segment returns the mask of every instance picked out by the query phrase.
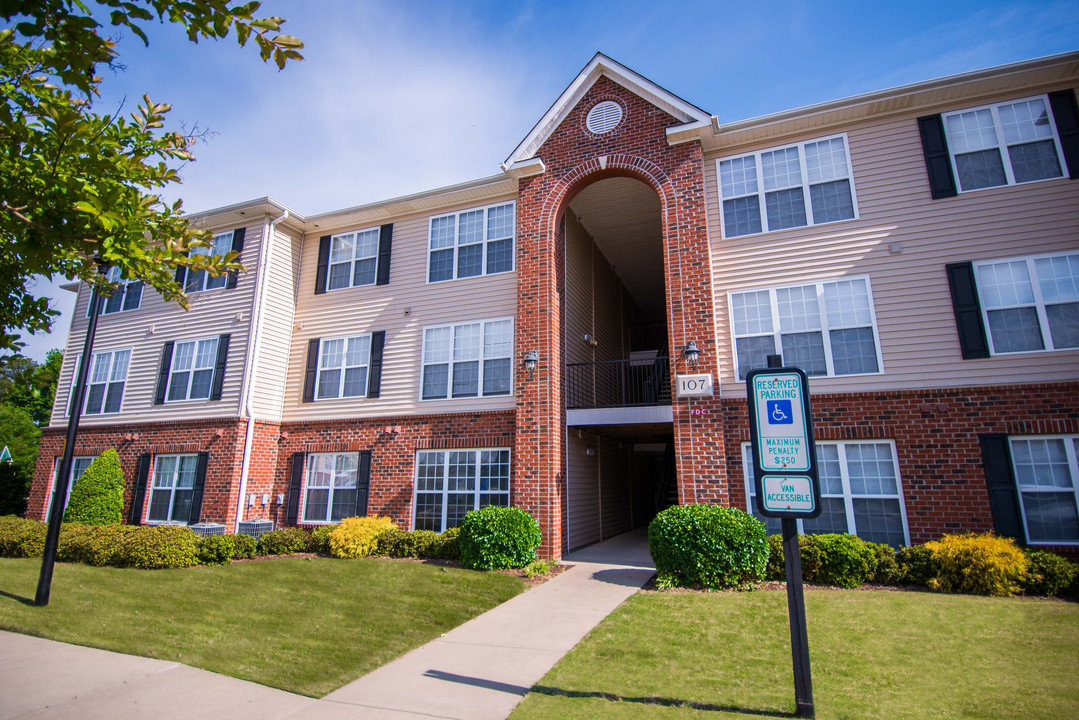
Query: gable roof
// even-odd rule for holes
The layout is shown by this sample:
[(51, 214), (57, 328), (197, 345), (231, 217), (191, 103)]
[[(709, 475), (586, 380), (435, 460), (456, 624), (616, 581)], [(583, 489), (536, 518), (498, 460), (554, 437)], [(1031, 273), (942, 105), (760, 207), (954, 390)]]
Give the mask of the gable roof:
[(712, 116), (700, 108), (691, 104), (603, 54), (597, 53), (565, 90), (502, 165), (503, 170), (507, 170), (516, 163), (530, 159), (600, 77), (605, 76), (685, 123), (711, 125)]

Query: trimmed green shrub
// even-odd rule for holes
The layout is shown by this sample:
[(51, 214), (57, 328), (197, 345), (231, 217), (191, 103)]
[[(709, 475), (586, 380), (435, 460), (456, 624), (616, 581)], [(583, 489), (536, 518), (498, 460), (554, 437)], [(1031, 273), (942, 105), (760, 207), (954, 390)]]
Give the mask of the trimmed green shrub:
[(0, 516), (0, 557), (37, 557), (43, 554), (44, 547), (47, 531), (47, 523), (26, 519), (12, 515)]
[(892, 547), (886, 544), (878, 544), (866, 541), (866, 545), (872, 549), (876, 558), (876, 569), (871, 579), (873, 583), (884, 585), (894, 585), (898, 583), (900, 578), (900, 569), (896, 559), (896, 552)]
[(1028, 559), (1011, 538), (1001, 538), (991, 534), (944, 535), (939, 541), (928, 542), (924, 545), (932, 551), (938, 574), (926, 583), (931, 589), (947, 593), (960, 593), (999, 596), (1010, 596), (1022, 590), (1022, 583), (1028, 571), (1029, 565)]
[(198, 538), (198, 559), (201, 564), (211, 565), (227, 564), (231, 562), (236, 550), (234, 535), (216, 535)]
[(457, 560), (460, 558), (459, 539), (459, 528), (451, 528), (438, 535), (437, 537), (428, 549), (428, 557), (445, 560)]
[(159, 569), (185, 567), (198, 564), (199, 560), (198, 536), (187, 527), (171, 526), (138, 526), (135, 532), (125, 533), (118, 559), (120, 565), (148, 569)]
[(465, 513), (459, 530), (458, 543), (462, 565), (468, 569), (486, 570), (524, 567), (537, 558), (537, 550), (542, 540), (539, 524), (533, 516), (520, 508), (489, 506)]
[(258, 543), (256, 539), (250, 536), (241, 534), (237, 534), (233, 536), (234, 548), (233, 559), (251, 559), (257, 556)]
[(345, 518), (330, 534), (330, 546), (332, 554), (336, 557), (345, 558), (357, 558), (370, 556), (376, 552), (380, 535), (388, 531), (395, 530), (396, 526), (392, 519), (388, 517), (373, 516)]
[(909, 585), (927, 585), (931, 579), (937, 575), (937, 567), (932, 550), (923, 545), (915, 545), (901, 548), (896, 552), (895, 558), (898, 568), (898, 582)]
[(91, 525), (120, 524), (123, 519), (123, 491), (124, 479), (118, 454), (115, 449), (108, 449), (98, 456), (83, 473), (72, 490), (64, 516), (65, 522), (79, 522)]
[(329, 555), (331, 553), (330, 542), (330, 535), (337, 525), (321, 525), (316, 527), (311, 531), (310, 550), (317, 553)]
[(57, 560), (64, 562), (77, 562), (95, 566), (118, 565), (123, 564), (123, 544), (129, 536), (142, 530), (139, 526), (117, 525), (88, 525), (76, 523), (62, 525), (57, 548)]
[(424, 558), (431, 557), (431, 551), (439, 536), (436, 532), (425, 530), (419, 530), (412, 532), (401, 530), (395, 527), (382, 533), (379, 537), (375, 554), (396, 558)]
[(804, 578), (807, 582), (850, 588), (859, 587), (872, 578), (876, 570), (877, 561), (875, 552), (865, 541), (853, 534), (832, 534), (806, 535), (800, 537), (800, 548)]
[(773, 581), (785, 581), (786, 577), (785, 560), (782, 535), (776, 534), (767, 537), (769, 549), (769, 554), (765, 576), (765, 579)]
[(657, 569), (657, 585), (661, 587), (682, 587), (698, 585), (711, 589), (745, 586), (762, 578), (767, 570), (769, 547), (763, 524), (750, 515), (738, 509), (715, 505), (696, 504), (670, 507), (658, 514), (649, 525), (648, 531), (650, 550)]
[(302, 528), (294, 527), (288, 527), (275, 530), (262, 534), (258, 540), (258, 552), (263, 555), (283, 555), (309, 552), (311, 545), (311, 534)]
[(1079, 576), (1079, 566), (1072, 562), (1054, 553), (1040, 550), (1026, 550), (1025, 552), (1029, 565), (1028, 573), (1022, 583), (1024, 594), (1054, 597), (1059, 595), (1073, 584)]

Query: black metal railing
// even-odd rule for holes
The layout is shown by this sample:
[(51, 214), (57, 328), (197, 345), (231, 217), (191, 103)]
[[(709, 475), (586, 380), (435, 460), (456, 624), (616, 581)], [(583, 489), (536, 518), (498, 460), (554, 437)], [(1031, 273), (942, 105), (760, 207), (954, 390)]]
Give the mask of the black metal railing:
[(567, 364), (566, 395), (568, 409), (579, 409), (609, 407), (671, 405), (671, 386), (668, 357), (660, 356), (653, 358)]

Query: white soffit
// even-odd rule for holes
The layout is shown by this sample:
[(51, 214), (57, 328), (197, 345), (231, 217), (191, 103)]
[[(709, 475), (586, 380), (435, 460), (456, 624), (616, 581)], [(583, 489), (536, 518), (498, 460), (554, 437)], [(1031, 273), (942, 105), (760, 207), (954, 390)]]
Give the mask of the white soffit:
[(597, 53), (566, 89), (501, 166), (506, 169), (518, 162), (532, 158), (542, 145), (600, 77), (605, 76), (685, 123), (700, 123), (711, 124), (711, 117), (708, 113), (678, 97), (651, 81), (601, 53)]

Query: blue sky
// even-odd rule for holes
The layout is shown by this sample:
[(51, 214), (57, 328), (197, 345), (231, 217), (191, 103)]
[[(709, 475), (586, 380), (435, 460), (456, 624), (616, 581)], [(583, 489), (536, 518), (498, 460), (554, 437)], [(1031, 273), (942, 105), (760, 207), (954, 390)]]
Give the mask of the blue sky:
[[(120, 37), (122, 72), (107, 72), (98, 112), (131, 111), (144, 94), (173, 106), (170, 122), (209, 129), (214, 135), (194, 148), (198, 160), (183, 168), (184, 183), (167, 192), (194, 212), (268, 195), (306, 216), (496, 174), (505, 158), (596, 51), (603, 52), (726, 122), (946, 75), (1079, 49), (1079, 3), (1071, 2), (722, 2), (463, 2), (359, 2), (355, 0), (269, 0), (259, 13), (288, 18), (285, 31), (304, 40), (306, 60), (279, 71), (260, 62), (253, 48), (239, 49), (234, 39), (192, 46), (175, 26), (152, 26), (148, 49), (136, 37)], [(64, 346), (75, 296), (42, 279), (36, 289), (64, 313), (49, 336), (27, 337), (26, 354), (40, 360), (49, 348)]]

